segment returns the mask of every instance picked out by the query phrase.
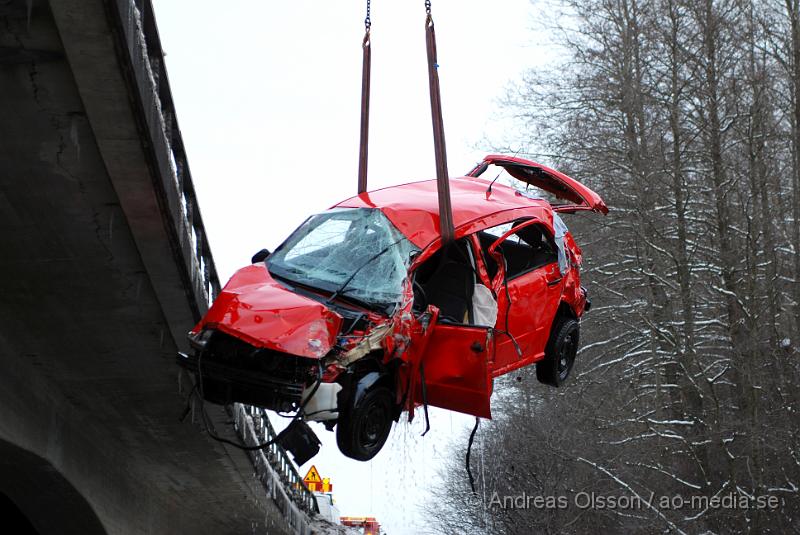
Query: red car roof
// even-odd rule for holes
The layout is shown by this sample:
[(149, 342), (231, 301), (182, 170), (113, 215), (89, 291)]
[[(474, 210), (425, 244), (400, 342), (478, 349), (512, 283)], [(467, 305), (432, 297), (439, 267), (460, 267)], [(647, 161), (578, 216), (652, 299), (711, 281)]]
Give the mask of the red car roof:
[[(381, 209), (394, 225), (416, 245), (422, 249), (439, 238), (439, 209), (437, 193), (437, 184), (434, 179), (388, 187), (360, 194), (338, 203), (335, 207), (365, 207)], [(526, 210), (532, 215), (537, 215), (548, 223), (552, 223), (552, 208), (546, 200), (527, 197), (509, 186), (496, 183), (492, 186), (491, 193), (487, 199), (487, 189), (490, 182), (482, 179), (467, 177), (451, 178), (450, 187), (454, 226), (458, 234), (458, 229), (475, 221), (503, 212), (514, 210)], [(500, 222), (487, 221), (487, 227)]]

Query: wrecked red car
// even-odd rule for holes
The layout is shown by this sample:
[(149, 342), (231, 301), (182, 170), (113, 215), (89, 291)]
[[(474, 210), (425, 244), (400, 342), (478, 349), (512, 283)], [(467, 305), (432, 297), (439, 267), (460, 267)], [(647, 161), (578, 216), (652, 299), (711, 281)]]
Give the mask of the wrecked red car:
[[(443, 244), (440, 232), (436, 181), (415, 182), (360, 194), (308, 219), (273, 252), (262, 251), (232, 277), (205, 316), (189, 334), (194, 354), (179, 356), (179, 363), (197, 375), (204, 400), (219, 403), (241, 402), (280, 412), (301, 411), (302, 420), (323, 422), (329, 430), (336, 427), (338, 445), (345, 456), (368, 461), (383, 447), (392, 426), (404, 410), (431, 405), (489, 419), (493, 378), (533, 363), (540, 382), (557, 387), (569, 377), (579, 343), (579, 319), (591, 304), (580, 282), (581, 251), (558, 214), (585, 210), (607, 213), (607, 206), (595, 192), (563, 174), (537, 163), (513, 157), (488, 156), (466, 176), (449, 180), (455, 238)], [(519, 189), (479, 177), (494, 166), (523, 184)], [(527, 194), (530, 185), (555, 198), (551, 201)]]

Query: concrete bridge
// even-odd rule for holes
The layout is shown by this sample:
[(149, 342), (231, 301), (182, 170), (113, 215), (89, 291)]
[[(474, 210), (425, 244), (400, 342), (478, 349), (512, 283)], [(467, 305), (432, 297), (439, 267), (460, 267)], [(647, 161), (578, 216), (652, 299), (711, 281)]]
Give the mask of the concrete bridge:
[[(308, 494), (297, 488), (297, 472), (279, 448), (252, 456), (209, 439), (193, 413), (184, 423), (178, 422), (191, 384), (188, 376), (180, 377), (173, 358), (186, 345), (185, 334), (204, 311), (219, 288), (175, 114), (150, 0), (0, 0), (0, 301), (0, 503), (13, 511), (10, 517), (28, 524), (36, 534), (143, 534), (310, 533), (308, 513), (315, 507)], [(251, 442), (272, 432), (253, 409), (209, 407), (216, 434)]]

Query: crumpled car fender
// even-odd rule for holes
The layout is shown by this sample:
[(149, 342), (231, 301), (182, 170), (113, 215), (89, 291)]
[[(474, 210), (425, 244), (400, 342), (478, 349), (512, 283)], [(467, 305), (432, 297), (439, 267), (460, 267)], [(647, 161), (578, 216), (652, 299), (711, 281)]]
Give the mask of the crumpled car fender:
[(225, 286), (203, 319), (192, 332), (198, 332), (206, 327), (213, 328), (241, 339), (257, 348), (267, 348), (299, 356), (320, 358), (327, 354), (335, 343), (342, 321), (342, 317), (319, 302), (293, 292), (274, 280), (263, 265), (252, 265), (239, 270)]

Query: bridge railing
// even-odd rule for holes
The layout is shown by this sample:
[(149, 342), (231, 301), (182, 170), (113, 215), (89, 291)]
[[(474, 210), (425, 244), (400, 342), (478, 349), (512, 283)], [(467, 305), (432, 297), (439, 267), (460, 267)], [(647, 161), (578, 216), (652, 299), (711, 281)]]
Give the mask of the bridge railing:
[(123, 48), (121, 55), (128, 68), (127, 75), (134, 88), (134, 99), (140, 108), (140, 125), (153, 165), (153, 177), (176, 259), (182, 267), (182, 275), (197, 320), (207, 310), (207, 306), (219, 292), (220, 284), (201, 216), (168, 80), (164, 59), (151, 0), (112, 0), (109, 4), (112, 16), (116, 16), (121, 32), (120, 38)]
[[(303, 510), (310, 513), (318, 511), (317, 503), (313, 493), (309, 491), (284, 448), (277, 444), (273, 443), (257, 452), (263, 455), (263, 459), (271, 468), (270, 472), (276, 474), (291, 500)], [(236, 422), (237, 431), (242, 439), (248, 445), (262, 444), (274, 440), (277, 434), (268, 417), (266, 410), (248, 405), (235, 404), (234, 409), (237, 415)], [(252, 423), (252, 434), (247, 430), (247, 422)]]
[[(121, 46), (120, 55), (139, 110), (140, 127), (153, 167), (153, 178), (177, 262), (182, 268), (182, 276), (197, 321), (220, 291), (220, 284), (204, 227), (173, 102), (151, 0), (112, 0), (108, 3), (112, 18), (117, 19)], [(316, 500), (304, 485), (294, 465), (283, 448), (276, 444), (262, 450), (251, 452), (251, 459), (267, 493), (296, 532), (301, 535), (311, 534), (308, 514), (317, 511)], [(236, 404), (231, 408), (234, 412), (236, 430), (245, 444), (251, 445), (271, 440), (276, 434), (263, 409)]]

